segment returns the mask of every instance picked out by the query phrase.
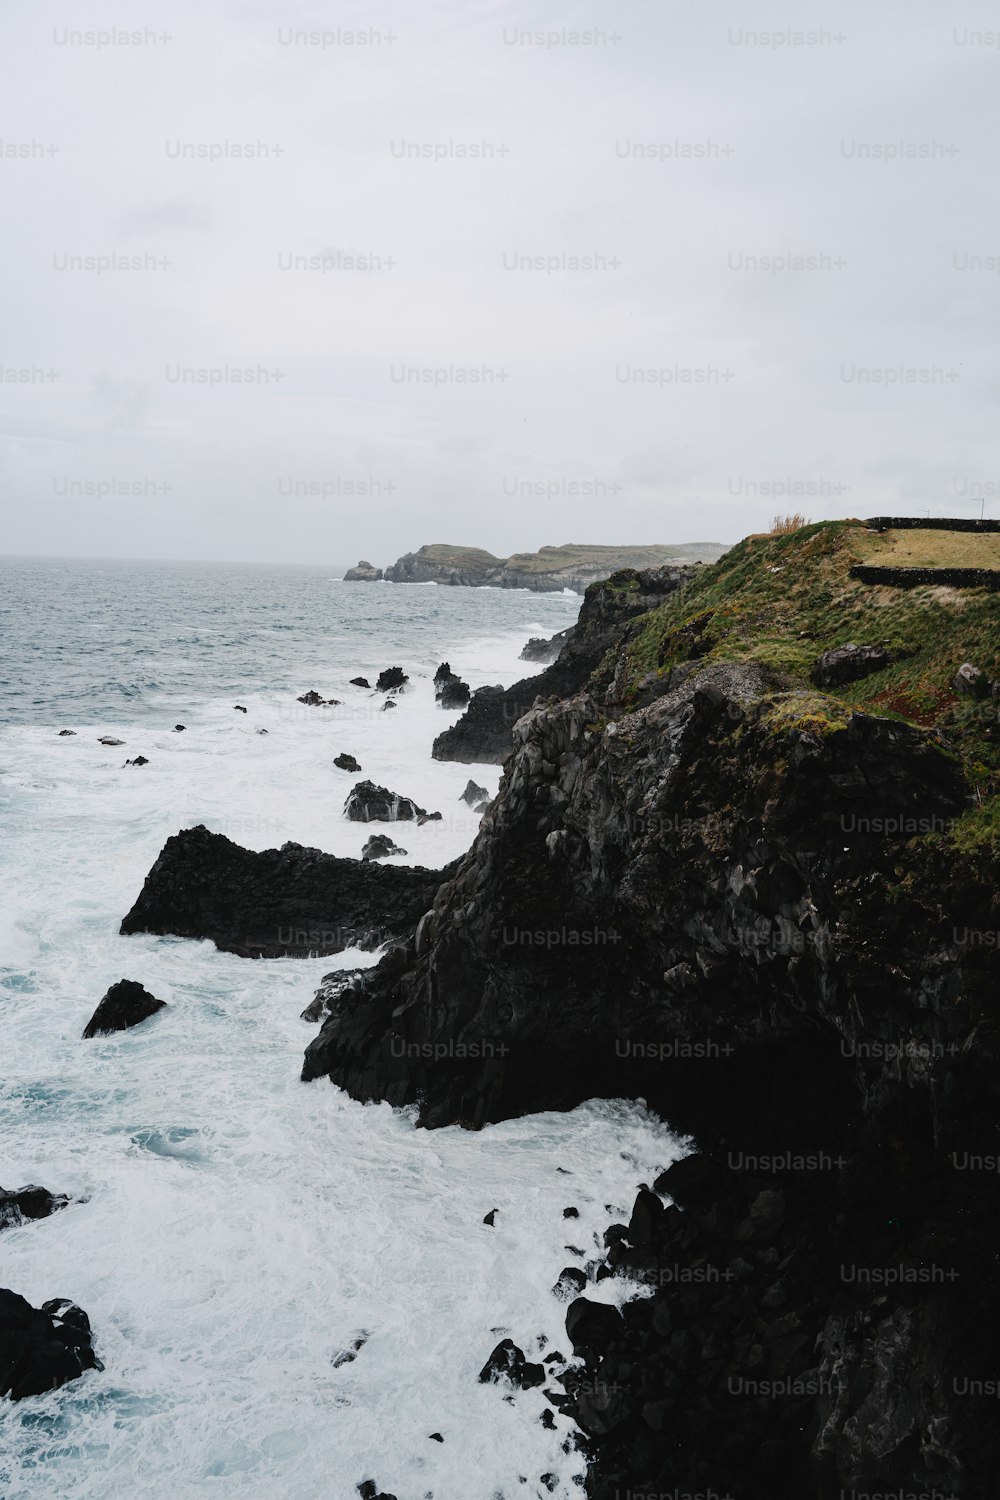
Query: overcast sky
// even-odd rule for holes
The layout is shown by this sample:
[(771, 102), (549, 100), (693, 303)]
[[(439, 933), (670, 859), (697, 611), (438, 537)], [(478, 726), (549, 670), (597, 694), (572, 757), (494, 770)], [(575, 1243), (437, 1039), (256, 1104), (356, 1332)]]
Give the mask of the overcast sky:
[(0, 10), (0, 186), (4, 210), (0, 416), (1, 552), (382, 564), (427, 541), (456, 541), (504, 553), (554, 542), (732, 541), (792, 508), (813, 518), (894, 512), (966, 515), (998, 515), (1000, 9), (974, 0), (886, 0), (827, 5), (671, 0), (494, 5), (483, 0), (266, 4), (259, 0), (7, 1)]

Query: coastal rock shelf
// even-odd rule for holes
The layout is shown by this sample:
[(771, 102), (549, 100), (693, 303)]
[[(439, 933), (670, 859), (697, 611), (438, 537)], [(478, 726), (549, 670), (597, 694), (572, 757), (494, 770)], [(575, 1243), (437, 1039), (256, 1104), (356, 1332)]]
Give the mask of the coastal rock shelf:
[(121, 924), (122, 934), (149, 932), (214, 941), (220, 949), (249, 957), (303, 957), (335, 953), (354, 945), (369, 950), (412, 929), (450, 868), (436, 872), (417, 866), (384, 866), (375, 861), (343, 858), (292, 843), (273, 850), (250, 851), (200, 825), (171, 836), (152, 867), (138, 899)]

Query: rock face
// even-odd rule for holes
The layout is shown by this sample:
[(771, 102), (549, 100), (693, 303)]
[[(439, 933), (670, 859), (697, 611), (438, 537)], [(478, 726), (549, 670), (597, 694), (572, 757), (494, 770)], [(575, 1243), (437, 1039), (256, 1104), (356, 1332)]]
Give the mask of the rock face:
[(102, 1370), (103, 1366), (94, 1353), (89, 1320), (81, 1309), (65, 1299), (52, 1299), (36, 1310), (22, 1297), (8, 1289), (0, 1288), (0, 1395), (19, 1400), (56, 1389), (91, 1369)]
[(368, 860), (379, 859), (397, 855), (406, 855), (407, 851), (395, 844), (387, 835), (376, 834), (370, 836), (363, 847), (361, 856), (362, 860)]
[(357, 993), (365, 970), (360, 968), (345, 970), (339, 970), (324, 976), (313, 1000), (301, 1013), (301, 1020), (314, 1023), (333, 1013), (340, 1005), (350, 1005), (353, 995)]
[(355, 784), (346, 800), (344, 810), (348, 820), (358, 822), (385, 821), (423, 821), (440, 818), (441, 814), (430, 814), (409, 798), (403, 797), (367, 780)]
[(629, 622), (658, 605), (683, 585), (691, 571), (673, 566), (642, 572), (626, 570), (616, 574), (606, 583), (587, 589), (577, 623), (552, 666), (507, 688), (496, 686), (483, 687), (474, 694), (464, 716), (435, 739), (432, 751), (434, 759), (463, 762), (502, 764), (511, 749), (513, 725), (539, 698), (566, 697), (578, 691), (597, 670), (607, 652), (627, 639)]
[(353, 567), (348, 569), (344, 575), (344, 581), (362, 581), (371, 582), (380, 581), (383, 577), (382, 569), (374, 567), (371, 563), (365, 560), (361, 560)]
[(995, 1120), (1000, 1116), (1000, 1035), (995, 1020), (996, 948), (974, 936), (1000, 931), (995, 857), (987, 848), (960, 861), (924, 834), (948, 827), (972, 802), (959, 762), (933, 730), (863, 713), (789, 685), (760, 664), (694, 664), (677, 685), (628, 710), (602, 672), (587, 691), (520, 717), (500, 790), (473, 846), (435, 895), (411, 937), (393, 947), (307, 1048), (303, 1077), (328, 1076), (358, 1099), (417, 1105), (423, 1126), (473, 1126), (602, 1096), (643, 1098), (677, 1130), (695, 1137), (704, 1160), (660, 1184), (678, 1203), (657, 1208), (658, 1193), (641, 1192), (629, 1225), (609, 1233), (609, 1266), (653, 1277), (658, 1296), (627, 1306), (623, 1316), (574, 1304), (571, 1340), (587, 1361), (585, 1384), (569, 1390), (593, 1460), (588, 1494), (712, 1488), (756, 1500), (907, 1487), (970, 1499), (989, 1492), (1000, 1464), (1000, 1444), (990, 1418), (1000, 1297), (992, 1227), (1000, 1217)]
[(435, 697), (440, 707), (447, 709), (463, 708), (468, 704), (471, 694), (469, 686), (452, 671), (448, 662), (442, 662), (435, 673), (434, 682)]
[(297, 957), (338, 952), (354, 944), (369, 950), (412, 929), (445, 874), (420, 867), (385, 866), (331, 855), (292, 843), (261, 853), (247, 850), (199, 825), (170, 837), (150, 871), (139, 897), (120, 927), (123, 934), (146, 931), (214, 941), (223, 950), (250, 957)]
[(385, 570), (385, 577), (388, 581), (400, 583), (423, 583), (432, 582), (450, 585), (477, 586), (487, 582), (502, 569), (504, 560), (494, 556), (484, 549), (453, 547), (441, 543), (420, 548), (418, 552), (405, 554)]
[(520, 653), (521, 660), (546, 664), (555, 661), (563, 647), (572, 636), (576, 627), (570, 626), (548, 638), (530, 638)]
[(824, 651), (816, 660), (810, 674), (813, 682), (821, 687), (831, 687), (843, 685), (862, 679), (891, 665), (900, 659), (904, 653), (881, 645), (859, 645), (851, 643)]
[(83, 1032), (84, 1039), (128, 1029), (138, 1025), (166, 1007), (166, 1002), (157, 999), (136, 982), (124, 979), (110, 987), (102, 999)]
[(693, 543), (676, 546), (610, 546), (579, 544), (541, 547), (537, 552), (515, 554), (503, 560), (482, 549), (439, 544), (421, 547), (416, 553), (407, 553), (385, 570), (385, 578), (393, 582), (517, 588), (551, 592), (572, 591), (583, 593), (591, 583), (605, 580), (619, 571), (636, 569), (655, 570), (664, 566), (684, 566), (717, 559), (728, 549), (716, 543)]
[(70, 1199), (64, 1195), (56, 1195), (41, 1187), (29, 1185), (16, 1190), (6, 1190), (0, 1187), (0, 1229), (15, 1227), (27, 1221), (45, 1218), (69, 1205)]

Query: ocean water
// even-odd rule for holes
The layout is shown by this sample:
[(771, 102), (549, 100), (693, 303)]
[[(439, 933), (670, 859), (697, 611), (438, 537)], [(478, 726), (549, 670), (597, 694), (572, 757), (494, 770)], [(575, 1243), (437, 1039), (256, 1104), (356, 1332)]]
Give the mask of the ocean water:
[[(681, 1147), (640, 1104), (596, 1100), (568, 1114), (535, 1115), (477, 1132), (415, 1130), (411, 1112), (357, 1104), (327, 1082), (300, 1083), (302, 1051), (315, 1030), (298, 1018), (324, 972), (378, 960), (353, 950), (329, 959), (244, 960), (202, 943), (117, 932), (165, 838), (199, 821), (252, 849), (293, 841), (356, 856), (368, 832), (342, 816), (352, 778), (331, 765), (341, 749), (356, 755), (366, 776), (445, 814), (442, 822), (394, 830), (410, 861), (439, 866), (472, 843), (478, 822), (459, 799), (470, 775), (494, 793), (499, 769), (432, 762), (432, 737), (457, 716), (436, 708), (430, 678), (443, 658), (474, 687), (528, 674), (517, 653), (530, 634), (551, 634), (576, 618), (578, 596), (388, 585), (342, 585), (325, 569), (0, 559), (0, 1184), (40, 1183), (77, 1200), (62, 1214), (0, 1234), (0, 1281), (34, 1302), (66, 1295), (89, 1312), (104, 1368), (42, 1398), (0, 1405), (0, 1500), (352, 1499), (367, 1477), (402, 1500), (580, 1496), (583, 1466), (561, 1415), (553, 1433), (541, 1425), (544, 1397), (479, 1385), (476, 1375), (496, 1341), (509, 1333), (532, 1357), (567, 1347), (563, 1306), (550, 1292), (560, 1269), (595, 1255), (609, 1212), (627, 1214), (637, 1186), (678, 1155)], [(80, 1032), (108, 985), (123, 977), (139, 980), (170, 1007), (134, 1031), (83, 1043)], [(348, 680), (397, 663), (412, 677), (393, 712)], [(311, 687), (342, 706), (310, 710), (294, 700)], [(627, 1289), (606, 1280), (592, 1295), (620, 1301)], [(336, 1356), (365, 1337), (353, 1362)]]

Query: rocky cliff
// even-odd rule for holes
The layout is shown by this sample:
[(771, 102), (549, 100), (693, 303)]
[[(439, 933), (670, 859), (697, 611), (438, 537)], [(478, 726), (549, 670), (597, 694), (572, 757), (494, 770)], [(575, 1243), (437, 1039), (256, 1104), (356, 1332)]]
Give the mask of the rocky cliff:
[(539, 673), (505, 688), (499, 685), (481, 688), (475, 693), (464, 716), (435, 739), (432, 752), (435, 760), (501, 764), (511, 750), (513, 725), (539, 699), (567, 697), (581, 689), (596, 673), (610, 653), (623, 648), (630, 622), (648, 613), (693, 577), (695, 569), (667, 566), (642, 571), (623, 569), (605, 582), (587, 589), (576, 626), (564, 633), (554, 661)]
[[(1000, 926), (996, 722), (988, 700), (966, 704), (947, 684), (968, 656), (995, 682), (1000, 672), (995, 595), (903, 597), (850, 580), (860, 527), (832, 526), (745, 544), (641, 619), (581, 693), (533, 708), (517, 722), (500, 791), (471, 850), (437, 892), (412, 934), (366, 974), (350, 1008), (332, 1015), (307, 1051), (303, 1077), (328, 1076), (358, 1098), (418, 1104), (423, 1125), (478, 1124), (600, 1096), (643, 1097), (700, 1150), (691, 1167), (640, 1191), (630, 1224), (609, 1227), (603, 1275), (629, 1275), (638, 1296), (619, 1315), (574, 1304), (567, 1328), (585, 1367), (567, 1375), (561, 1404), (586, 1434), (592, 1497), (697, 1487), (752, 1500), (905, 1487), (968, 1499), (996, 1491), (1000, 1467), (994, 1415), (1000, 1283), (995, 1242), (1000, 1076), (995, 994)], [(818, 654), (853, 642), (891, 647), (888, 666), (831, 694), (817, 694), (807, 675)]]

